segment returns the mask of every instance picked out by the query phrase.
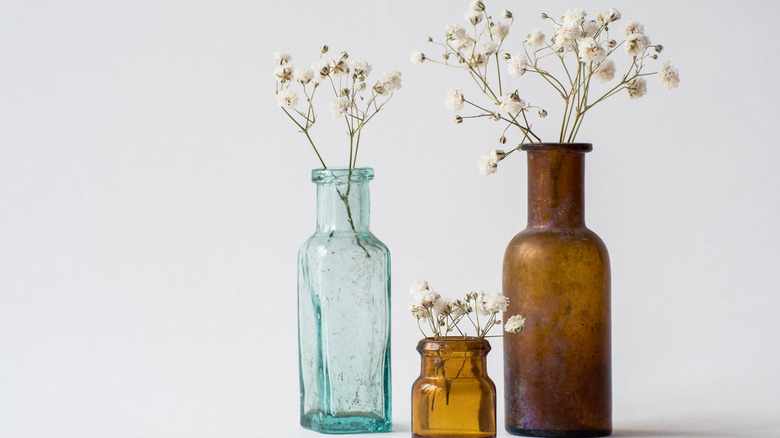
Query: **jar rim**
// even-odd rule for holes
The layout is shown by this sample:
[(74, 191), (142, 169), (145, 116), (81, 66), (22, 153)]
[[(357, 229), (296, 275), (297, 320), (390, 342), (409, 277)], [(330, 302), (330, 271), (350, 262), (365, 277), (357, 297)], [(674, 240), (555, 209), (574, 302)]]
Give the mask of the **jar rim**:
[(421, 339), (418, 344), (417, 349), (421, 354), (439, 352), (465, 352), (486, 353), (491, 350), (491, 346), (488, 340), (484, 338), (455, 336), (449, 336), (441, 339), (427, 338)]
[(576, 152), (585, 153), (590, 152), (594, 149), (591, 143), (525, 143), (527, 144), (522, 144), (520, 149), (524, 151), (549, 150), (560, 150), (570, 152)]
[(343, 167), (330, 167), (326, 169), (322, 168), (313, 169), (311, 173), (312, 177), (312, 182), (319, 184), (338, 182), (361, 181), (368, 181), (374, 179), (374, 172), (373, 168), (367, 167), (357, 167), (353, 168)]

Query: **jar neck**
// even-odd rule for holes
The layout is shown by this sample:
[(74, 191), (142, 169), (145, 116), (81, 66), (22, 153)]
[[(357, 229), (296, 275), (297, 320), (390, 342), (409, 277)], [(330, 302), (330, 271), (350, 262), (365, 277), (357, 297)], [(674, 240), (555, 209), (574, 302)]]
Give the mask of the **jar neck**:
[(430, 340), (424, 339), (418, 345), (418, 350), (421, 355), (421, 375), (431, 378), (444, 378), (448, 379), (465, 378), (480, 378), (486, 376), (486, 363), (487, 355), (491, 348), (488, 342), (482, 339), (447, 341), (449, 340)]
[(373, 170), (368, 168), (358, 168), (356, 169), (317, 169), (312, 172), (312, 179), (317, 185), (317, 232), (324, 233), (336, 232), (359, 233), (369, 233), (369, 219), (370, 207), (369, 182), (373, 177)]
[(528, 226), (535, 228), (576, 228), (585, 226), (584, 215), (584, 161), (586, 149), (580, 144), (568, 145), (567, 144), (523, 148), (528, 151)]

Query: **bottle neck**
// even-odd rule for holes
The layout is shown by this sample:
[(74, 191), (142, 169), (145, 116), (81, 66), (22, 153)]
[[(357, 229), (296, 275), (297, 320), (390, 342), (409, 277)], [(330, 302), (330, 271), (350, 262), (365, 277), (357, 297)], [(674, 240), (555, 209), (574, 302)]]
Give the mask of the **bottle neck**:
[(361, 233), (369, 231), (369, 222), (370, 202), (368, 180), (363, 181), (342, 181), (322, 183), (317, 183), (317, 231), (328, 233), (333, 231), (340, 232)]
[(528, 226), (536, 228), (571, 228), (584, 227), (584, 151), (568, 150), (562, 147), (528, 149)]

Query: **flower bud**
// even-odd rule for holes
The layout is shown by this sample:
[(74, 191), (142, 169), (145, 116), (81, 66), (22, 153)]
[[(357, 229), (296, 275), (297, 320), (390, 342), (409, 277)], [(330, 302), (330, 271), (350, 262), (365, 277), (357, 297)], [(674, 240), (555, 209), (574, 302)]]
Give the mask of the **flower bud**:
[(541, 16), (542, 19), (548, 19), (549, 17), (546, 13), (542, 13)]
[(347, 88), (345, 88), (341, 91), (341, 95), (344, 96), (349, 96), (350, 92), (351, 91)]
[(495, 121), (500, 121), (501, 119), (501, 117), (499, 113), (498, 112), (494, 112), (493, 114), (492, 112), (491, 118)]
[(506, 142), (506, 138), (503, 134), (499, 139), (499, 143), (501, 144), (505, 144)]
[(340, 57), (340, 58), (342, 61), (347, 59), (349, 57), (348, 53), (344, 51), (345, 52), (341, 52)]
[(328, 52), (329, 48), (327, 45), (322, 45), (320, 49), (321, 53), (324, 54)]
[(449, 59), (449, 55), (448, 53), (444, 53), (442, 56), (442, 57), (445, 61)]
[(474, 10), (480, 12), (484, 11), (485, 10), (485, 6), (483, 2), (482, 1), (478, 1), (473, 4), (473, 6)]
[(430, 43), (434, 43), (432, 42), (434, 41), (432, 37), (429, 36), (428, 38), (428, 42)]
[(616, 40), (613, 39), (608, 42), (608, 48), (610, 48), (611, 49), (616, 47), (617, 45), (617, 44)]
[(506, 19), (511, 19), (513, 18), (513, 14), (509, 11), (505, 9), (501, 11), (501, 16)]
[(655, 50), (657, 53), (661, 53), (663, 49), (663, 46), (660, 44), (659, 44), (655, 46)]
[(454, 119), (454, 122), (457, 124), (459, 124), (463, 122), (463, 118), (461, 116), (457, 115), (456, 115)]
[(545, 118), (548, 114), (546, 110), (542, 109), (540, 109), (538, 114), (540, 118)]
[(504, 53), (504, 61), (510, 61), (508, 60), (512, 59), (512, 55), (511, 55), (508, 53)]
[(658, 55), (657, 54), (653, 54), (649, 56), (651, 57), (650, 58), (655, 60), (658, 59)]

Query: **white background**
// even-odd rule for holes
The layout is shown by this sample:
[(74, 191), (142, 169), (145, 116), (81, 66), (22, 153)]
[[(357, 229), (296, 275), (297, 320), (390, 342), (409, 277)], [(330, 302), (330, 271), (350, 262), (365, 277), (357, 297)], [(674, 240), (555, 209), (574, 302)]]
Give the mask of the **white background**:
[[(296, 65), (309, 65), (322, 43), (370, 61), (377, 73), (396, 67), (404, 71), (403, 87), (365, 133), (359, 164), (374, 167), (372, 229), (390, 248), (393, 256), (393, 436), (409, 436), (409, 389), (419, 370), (416, 324), (408, 313), (408, 285), (421, 276), (442, 292), (458, 295), (474, 289), (498, 290), (505, 244), (525, 226), (525, 158), (514, 155), (489, 179), (476, 174), (477, 157), (497, 145), (498, 125), (482, 120), (456, 126), (442, 102), (449, 86), (462, 86), (467, 95), (477, 93), (460, 72), (433, 65), (410, 66), (409, 53), (416, 48), (437, 57), (426, 37), (443, 38), (444, 24), (461, 22), (467, 1), (173, 1), (1, 1), (0, 6), (0, 437), (314, 437), (298, 427), (298, 384), (296, 348), (296, 251), (314, 229), (314, 187), (309, 178), (317, 159), (275, 103), (272, 52), (290, 51)], [(624, 94), (611, 99), (586, 120), (578, 139), (595, 143), (586, 160), (587, 221), (610, 248), (613, 273), (613, 360), (615, 437), (780, 436), (780, 355), (777, 350), (780, 243), (778, 112), (777, 2), (650, 1), (615, 4), (625, 17), (641, 20), (650, 39), (667, 47), (661, 57), (680, 67), (681, 87), (669, 92), (650, 77), (648, 96), (632, 102)], [(493, 11), (506, 6), (518, 16), (508, 43), (511, 51), (533, 26), (549, 31), (537, 15), (544, 10), (556, 17), (573, 5), (594, 12), (614, 5), (604, 2), (508, 1), (487, 5)], [(523, 97), (548, 107), (550, 117), (536, 125), (549, 141), (554, 139), (561, 106), (537, 78), (526, 76), (514, 82)], [(330, 165), (345, 164), (347, 142), (342, 130), (324, 109), (316, 136)], [(501, 344), (493, 341), (489, 371), (501, 390)]]

